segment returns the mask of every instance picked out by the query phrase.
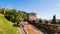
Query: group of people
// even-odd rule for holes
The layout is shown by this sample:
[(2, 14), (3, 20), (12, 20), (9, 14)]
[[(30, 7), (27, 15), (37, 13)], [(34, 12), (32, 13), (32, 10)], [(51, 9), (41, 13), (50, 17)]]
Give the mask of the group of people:
[(24, 27), (24, 23), (20, 20), (17, 22), (17, 26), (19, 26), (23, 28)]

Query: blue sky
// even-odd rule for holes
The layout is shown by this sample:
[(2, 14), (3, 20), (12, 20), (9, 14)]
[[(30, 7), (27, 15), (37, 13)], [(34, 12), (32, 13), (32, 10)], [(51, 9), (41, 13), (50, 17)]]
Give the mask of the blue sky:
[(52, 19), (53, 15), (56, 14), (56, 18), (59, 19), (60, 19), (60, 0), (0, 0), (0, 6), (6, 8), (9, 6), (10, 6), (12, 10), (12, 8), (19, 10), (22, 10), (27, 12), (30, 13), (28, 12), (33, 12), (37, 13), (37, 18), (48, 19)]

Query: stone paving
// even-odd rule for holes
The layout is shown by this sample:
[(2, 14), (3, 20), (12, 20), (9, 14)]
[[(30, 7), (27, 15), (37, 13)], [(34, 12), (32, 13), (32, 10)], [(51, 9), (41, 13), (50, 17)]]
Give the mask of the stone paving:
[(22, 30), (24, 29), (20, 27), (20, 34), (25, 34), (24, 30)]

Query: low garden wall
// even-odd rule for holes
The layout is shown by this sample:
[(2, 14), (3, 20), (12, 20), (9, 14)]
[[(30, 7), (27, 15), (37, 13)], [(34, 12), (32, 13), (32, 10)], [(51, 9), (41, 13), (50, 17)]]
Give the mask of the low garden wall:
[(45, 24), (39, 23), (35, 23), (37, 26), (45, 28), (58, 33), (60, 32), (60, 25), (54, 24)]

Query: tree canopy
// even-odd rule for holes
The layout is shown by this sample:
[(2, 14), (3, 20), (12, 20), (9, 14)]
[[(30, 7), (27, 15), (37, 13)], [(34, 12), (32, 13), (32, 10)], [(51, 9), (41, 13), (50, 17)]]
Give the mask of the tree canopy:
[(56, 24), (56, 15), (54, 15), (52, 20), (52, 24)]
[(1, 8), (0, 6), (0, 13), (5, 15), (5, 16), (9, 21), (16, 22), (21, 19), (23, 19), (26, 15), (27, 17), (27, 13), (24, 11), (22, 11), (18, 10), (18, 11), (15, 9), (11, 9), (8, 11), (6, 10), (9, 10), (5, 8)]

